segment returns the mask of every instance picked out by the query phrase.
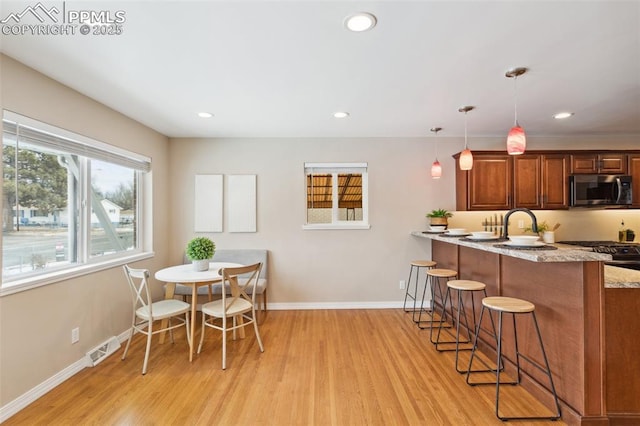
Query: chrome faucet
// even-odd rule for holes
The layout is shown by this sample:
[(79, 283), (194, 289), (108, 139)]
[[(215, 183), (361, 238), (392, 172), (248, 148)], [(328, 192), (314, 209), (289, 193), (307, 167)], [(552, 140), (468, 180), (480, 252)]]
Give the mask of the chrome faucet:
[(509, 218), (511, 214), (515, 212), (520, 211), (527, 213), (531, 217), (532, 221), (532, 231), (538, 233), (537, 220), (535, 216), (532, 211), (526, 208), (517, 208), (509, 210), (505, 215), (504, 218), (504, 232), (503, 237), (508, 240), (508, 230)]

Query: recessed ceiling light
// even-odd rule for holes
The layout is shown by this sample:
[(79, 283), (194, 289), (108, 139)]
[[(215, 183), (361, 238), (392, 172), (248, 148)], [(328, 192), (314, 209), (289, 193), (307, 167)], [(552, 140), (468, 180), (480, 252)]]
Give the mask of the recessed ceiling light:
[(344, 118), (349, 117), (349, 113), (348, 112), (344, 112), (340, 111), (342, 112), (335, 112), (334, 115), (335, 118)]
[(570, 117), (574, 115), (574, 113), (570, 112), (561, 112), (556, 114), (552, 117), (555, 119), (565, 119)]
[(213, 117), (213, 114), (208, 112), (199, 112), (198, 115), (199, 117), (204, 118), (209, 118)]
[(344, 22), (347, 29), (356, 32), (361, 32), (366, 31), (372, 29), (376, 25), (377, 21), (376, 17), (373, 14), (365, 12), (361, 12), (354, 14), (347, 17)]

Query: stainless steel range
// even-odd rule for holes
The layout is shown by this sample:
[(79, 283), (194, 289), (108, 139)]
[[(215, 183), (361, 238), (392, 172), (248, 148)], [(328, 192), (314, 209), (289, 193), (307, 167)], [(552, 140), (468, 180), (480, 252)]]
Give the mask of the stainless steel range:
[(606, 261), (605, 264), (637, 270), (640, 270), (640, 244), (627, 242), (601, 241), (560, 241), (557, 243), (575, 245), (592, 248), (594, 252), (610, 254), (612, 255), (612, 261)]

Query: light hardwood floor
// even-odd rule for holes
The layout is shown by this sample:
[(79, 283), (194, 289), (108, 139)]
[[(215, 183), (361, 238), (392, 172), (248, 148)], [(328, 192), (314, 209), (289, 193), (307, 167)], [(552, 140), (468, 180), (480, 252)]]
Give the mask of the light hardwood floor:
[[(147, 376), (140, 375), (144, 352), (144, 336), (136, 335), (126, 361), (120, 360), (124, 347), (94, 368), (87, 368), (6, 421), (5, 425), (347, 425), (503, 425), (494, 415), (495, 388), (491, 386), (468, 387), (463, 376), (454, 371), (454, 353), (437, 353), (428, 338), (428, 330), (420, 330), (412, 323), (410, 315), (398, 309), (368, 310), (270, 311), (259, 326), (266, 351), (260, 354), (253, 331), (248, 327), (246, 340), (228, 341), (227, 371), (221, 371), (220, 334), (208, 329), (202, 353), (189, 364), (184, 331), (175, 334), (176, 343), (159, 345), (154, 339)], [(547, 410), (520, 387), (511, 387), (514, 396), (500, 408), (528, 413)], [(516, 422), (520, 425), (542, 425), (550, 422)]]

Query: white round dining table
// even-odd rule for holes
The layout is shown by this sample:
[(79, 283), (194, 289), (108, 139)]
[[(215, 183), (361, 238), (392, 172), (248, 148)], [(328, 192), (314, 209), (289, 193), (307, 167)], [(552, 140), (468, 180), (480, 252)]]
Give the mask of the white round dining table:
[[(167, 283), (165, 290), (165, 299), (172, 299), (174, 296), (176, 283), (192, 287), (191, 306), (191, 321), (189, 333), (189, 360), (192, 361), (193, 357), (197, 304), (198, 288), (205, 285), (209, 286), (209, 297), (211, 298), (211, 285), (222, 281), (220, 270), (224, 268), (245, 266), (241, 264), (226, 262), (210, 262), (208, 271), (195, 271), (193, 264), (185, 264), (168, 267), (157, 271), (154, 275), (156, 279)], [(164, 343), (165, 333), (160, 333), (160, 343)], [(165, 322), (169, 320), (163, 320), (162, 328), (166, 327)]]

